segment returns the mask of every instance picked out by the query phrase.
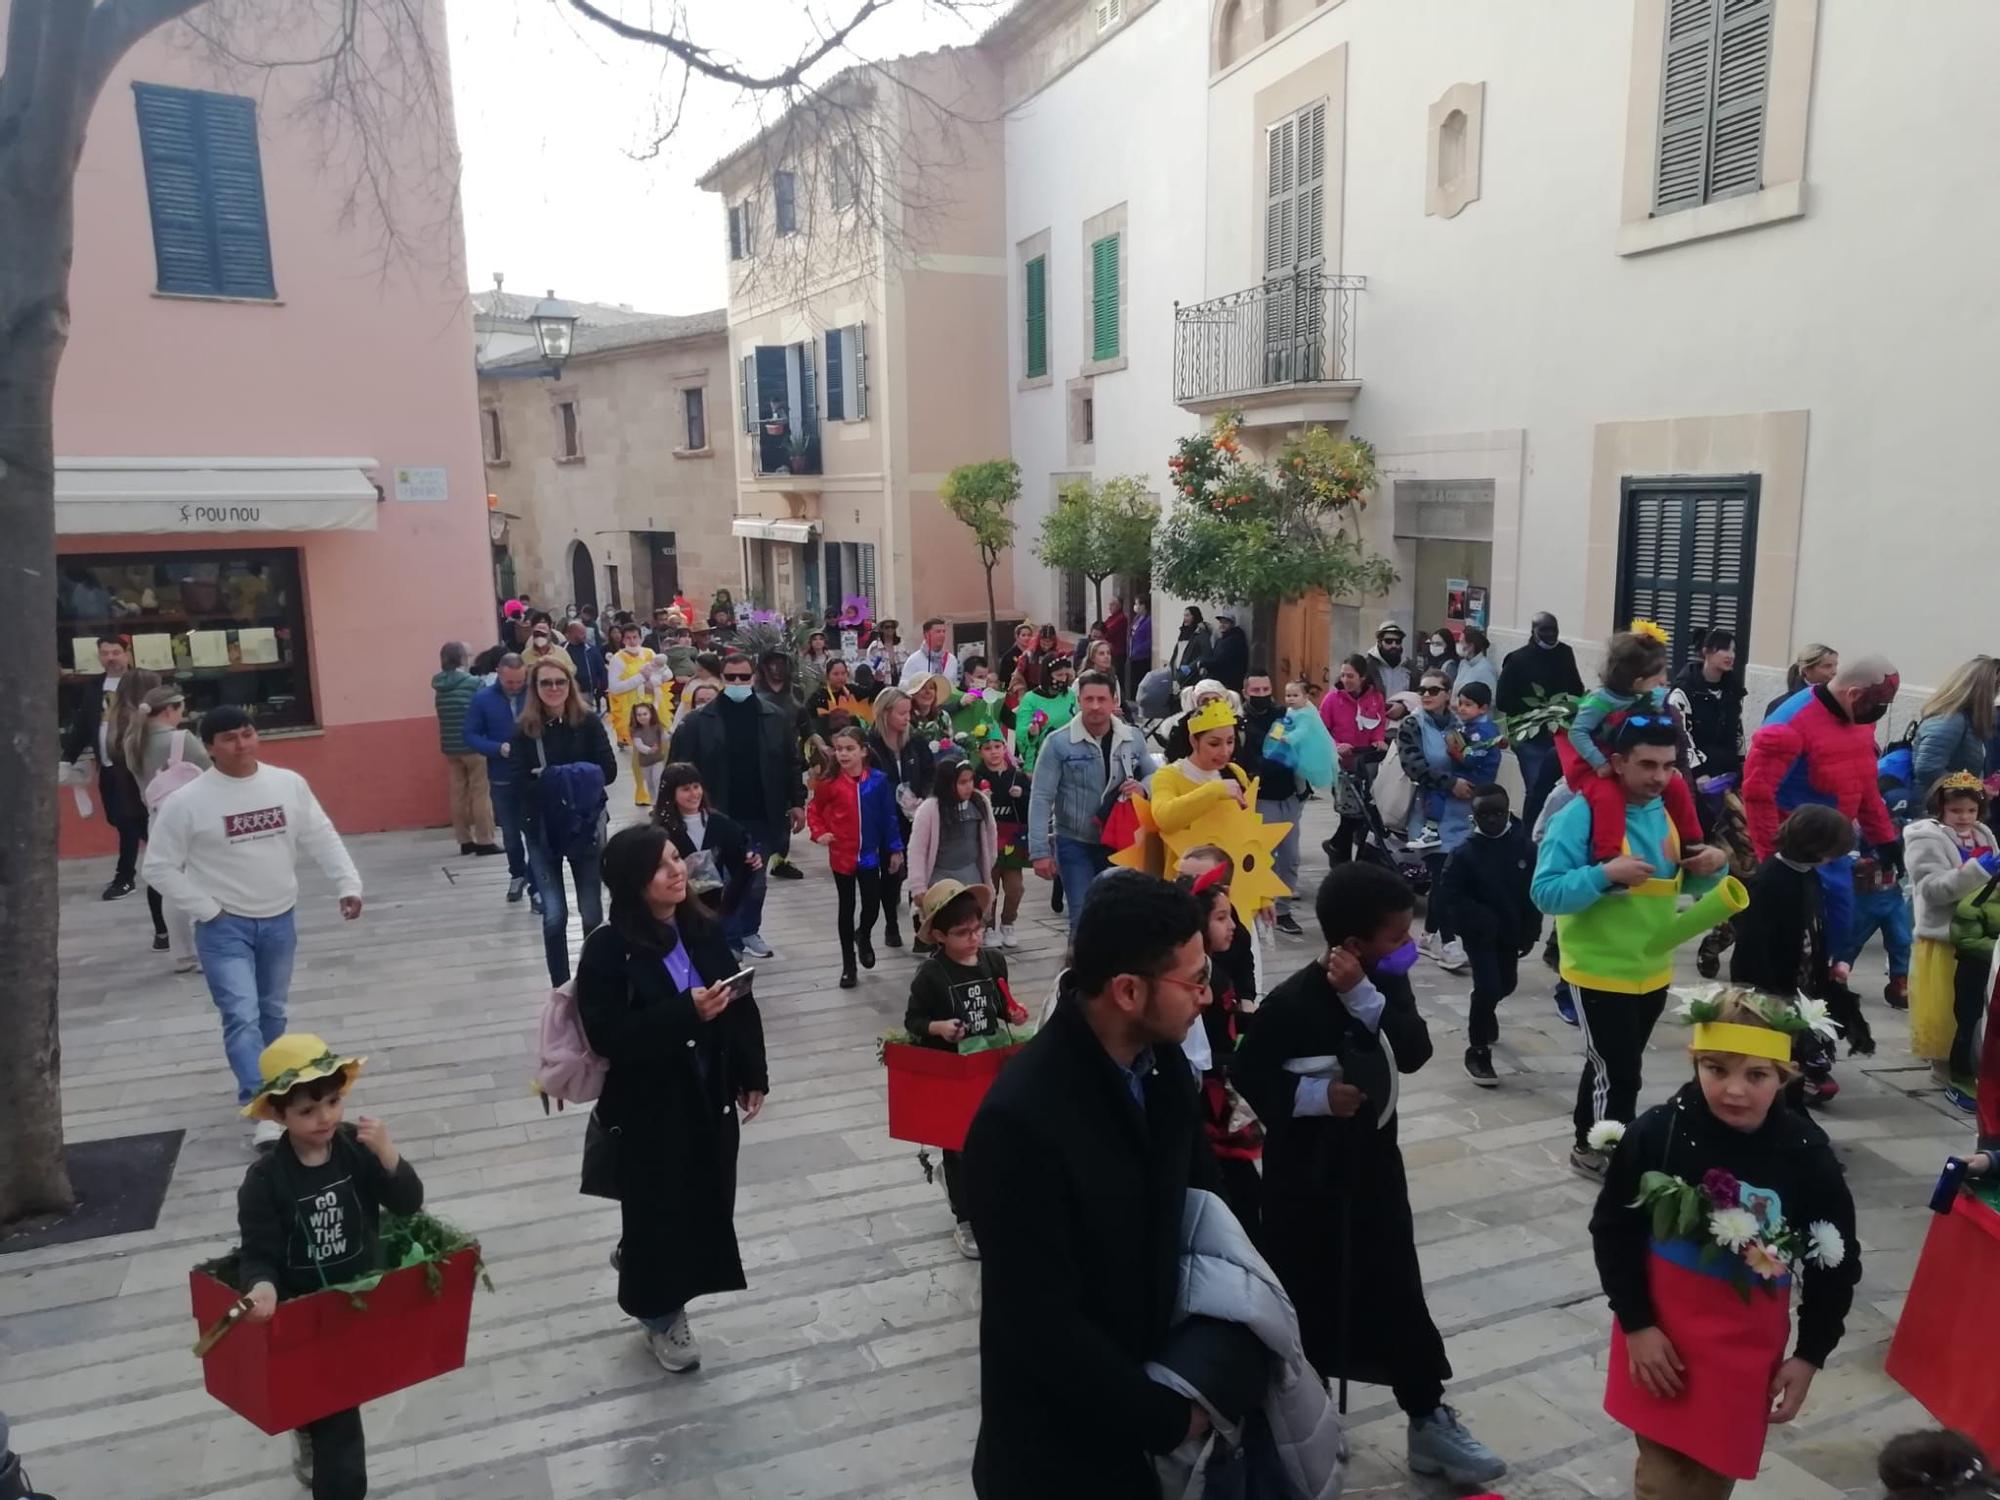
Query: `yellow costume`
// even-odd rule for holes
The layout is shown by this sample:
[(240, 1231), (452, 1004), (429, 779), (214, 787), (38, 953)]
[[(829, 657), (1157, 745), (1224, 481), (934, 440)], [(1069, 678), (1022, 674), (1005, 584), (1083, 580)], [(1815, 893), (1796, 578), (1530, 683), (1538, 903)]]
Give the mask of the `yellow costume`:
[[(668, 710), (672, 696), (672, 687), (665, 661), (649, 648), (642, 646), (635, 648), (623, 648), (607, 657), (609, 672), (608, 697), (614, 733), (620, 747), (630, 746), (629, 727), (632, 710), (643, 692), (654, 705), (663, 724), (670, 722)], [(649, 685), (649, 678), (659, 685)], [(651, 666), (658, 659), (659, 666)]]

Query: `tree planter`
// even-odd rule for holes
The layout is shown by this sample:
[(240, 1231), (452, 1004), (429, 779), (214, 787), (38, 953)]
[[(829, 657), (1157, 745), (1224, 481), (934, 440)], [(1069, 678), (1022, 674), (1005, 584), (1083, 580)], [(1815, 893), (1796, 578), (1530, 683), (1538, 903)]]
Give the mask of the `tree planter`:
[[(479, 1248), (473, 1243), (440, 1260), (386, 1273), (374, 1289), (356, 1294), (333, 1289), (281, 1302), (269, 1322), (233, 1326), (202, 1358), (205, 1385), (211, 1396), (273, 1436), (464, 1366), (473, 1289), (480, 1263)], [(197, 1267), (190, 1275), (193, 1315), (199, 1328), (208, 1329), (227, 1316), (240, 1297), (233, 1287)]]
[(791, 473), (796, 474), (803, 474), (807, 472), (808, 456), (801, 454), (796, 454), (788, 456), (788, 466)]
[(971, 1121), (1001, 1067), (1021, 1048), (1019, 1044), (963, 1054), (905, 1043), (888, 1042), (883, 1045), (883, 1061), (888, 1073), (889, 1136), (894, 1139), (956, 1151), (962, 1149)]

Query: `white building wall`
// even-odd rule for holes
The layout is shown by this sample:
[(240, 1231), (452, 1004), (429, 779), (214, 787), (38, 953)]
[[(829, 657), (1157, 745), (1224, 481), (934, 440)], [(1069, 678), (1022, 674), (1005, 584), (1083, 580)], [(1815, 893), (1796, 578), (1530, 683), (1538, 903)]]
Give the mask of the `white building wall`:
[[(1538, 608), (1557, 611), (1571, 636), (1596, 636), (1608, 622), (1608, 603), (1586, 619), (1586, 598), (1608, 598), (1610, 558), (1586, 546), (1600, 424), (1804, 412), (1808, 420), (1795, 577), (1761, 562), (1755, 588), (1756, 666), (1776, 670), (1806, 640), (1891, 655), (1909, 683), (1933, 683), (1970, 652), (1995, 649), (2000, 608), (1952, 557), (1990, 559), (1996, 287), (1990, 248), (2000, 240), (2000, 197), (1988, 191), (1990, 142), (2000, 138), (2000, 91), (1990, 87), (1990, 60), (2000, 49), (2000, 9), (1982, 0), (1937, 0), (1920, 7), (1839, 3), (1819, 7), (1803, 218), (1633, 256), (1618, 255), (1635, 0), (1539, 0), (1534, 6), (1462, 4), (1460, 0), (1351, 0), (1325, 9), (1224, 74), (1211, 88), (1207, 150), (1207, 296), (1252, 285), (1258, 176), (1254, 97), (1321, 54), (1347, 46), (1341, 270), (1370, 278), (1359, 316), (1361, 391), (1351, 429), (1395, 455), (1436, 447), (1499, 451), (1520, 436), (1517, 530), (1496, 529), (1494, 624), (1504, 639)], [(1453, 83), (1485, 82), (1482, 195), (1455, 218), (1425, 217), (1427, 107)], [(1189, 157), (1176, 87), (1132, 69), (1103, 121), (1131, 109), (1148, 123), (1132, 137), (1173, 204), (1192, 210), (1197, 187), (1162, 166)], [(1050, 143), (1079, 178), (1104, 150), (1097, 133), (1062, 129)], [(1206, 55), (1175, 9), (1175, 77)], [(1053, 430), (1017, 398), (1016, 434)], [(1388, 546), (1388, 504), (1370, 512), (1378, 545)], [(1701, 456), (1680, 445), (1673, 457), (1702, 473)], [(1773, 609), (1783, 614), (1775, 648), (1764, 628)]]
[[(1173, 399), (1173, 304), (1202, 298), (1201, 160), (1203, 151), (1207, 0), (1158, 0), (1044, 89), (1008, 113), (1005, 128), (1009, 295), (1008, 314), (1012, 455), (1024, 471), (1015, 562), (1018, 604), (1031, 620), (1055, 620), (1060, 580), (1035, 558), (1033, 546), (1062, 475), (1142, 475), (1165, 507), (1172, 499), (1165, 466), (1176, 440), (1199, 425)], [(1124, 332), (1127, 367), (1094, 377), (1095, 441), (1087, 465), (1071, 462), (1068, 386), (1086, 363), (1084, 223), (1121, 203), (1126, 206)], [(1021, 242), (1048, 231), (1049, 382), (1023, 391), (1024, 319)], [(1155, 630), (1155, 659), (1163, 655), (1174, 632)], [(1162, 595), (1155, 603), (1177, 621), (1179, 605)]]

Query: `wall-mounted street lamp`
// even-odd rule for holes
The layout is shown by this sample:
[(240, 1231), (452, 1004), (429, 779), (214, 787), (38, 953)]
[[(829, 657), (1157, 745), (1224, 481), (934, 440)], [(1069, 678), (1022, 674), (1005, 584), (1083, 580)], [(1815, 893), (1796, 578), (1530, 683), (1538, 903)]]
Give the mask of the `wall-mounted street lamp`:
[(551, 288), (545, 298), (536, 304), (529, 317), (544, 364), (518, 366), (506, 364), (482, 366), (479, 371), (481, 378), (545, 378), (559, 381), (564, 363), (571, 357), (578, 318), (575, 308), (564, 300), (557, 298)]

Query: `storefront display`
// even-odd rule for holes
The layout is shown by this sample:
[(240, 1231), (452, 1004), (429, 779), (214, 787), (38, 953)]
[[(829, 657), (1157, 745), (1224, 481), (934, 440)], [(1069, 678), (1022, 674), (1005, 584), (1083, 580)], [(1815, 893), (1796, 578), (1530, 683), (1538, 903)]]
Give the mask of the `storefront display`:
[(299, 551), (290, 549), (65, 555), (61, 561), (57, 608), (60, 671), (66, 704), (100, 673), (95, 644), (101, 634), (128, 638), (136, 667), (176, 680), (186, 695), (190, 718), (223, 703), (250, 709), (261, 729), (305, 728), (316, 725), (306, 649)]

